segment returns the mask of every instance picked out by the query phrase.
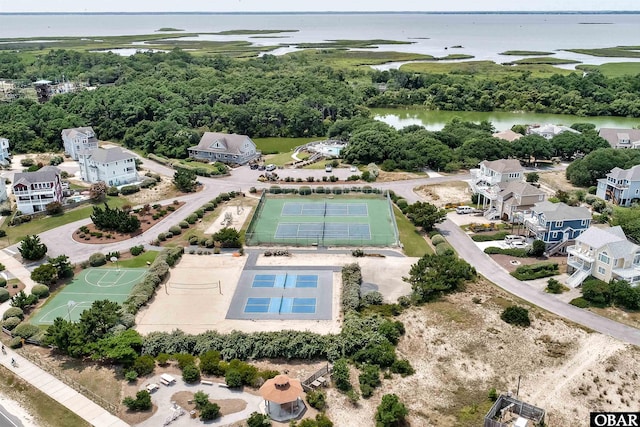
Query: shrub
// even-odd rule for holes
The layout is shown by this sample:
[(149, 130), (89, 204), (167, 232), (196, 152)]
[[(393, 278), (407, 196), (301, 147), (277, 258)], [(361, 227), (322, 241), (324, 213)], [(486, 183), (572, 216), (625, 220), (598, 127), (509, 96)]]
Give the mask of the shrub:
[(33, 286), (31, 293), (35, 295), (40, 299), (45, 298), (49, 295), (49, 287), (45, 285), (41, 284), (39, 284)]
[(189, 228), (189, 223), (185, 221), (181, 221), (178, 225), (180, 229), (185, 229)]
[(538, 264), (528, 265), (524, 265), (517, 268), (516, 270), (510, 274), (519, 280), (532, 280), (552, 276), (559, 274), (558, 263), (540, 263)]
[(89, 264), (93, 267), (98, 267), (106, 264), (106, 256), (102, 253), (93, 253), (89, 258)]
[(220, 416), (220, 409), (219, 405), (211, 402), (207, 402), (200, 410), (200, 417), (201, 421), (207, 421), (215, 419)]
[(380, 405), (377, 408), (375, 415), (376, 427), (390, 427), (398, 425), (403, 425), (405, 418), (408, 413), (407, 409), (403, 403), (401, 403), (397, 395), (393, 394), (387, 394), (382, 397)]
[(438, 244), (446, 242), (445, 238), (441, 235), (440, 234), (436, 234), (431, 237), (431, 243), (434, 245), (438, 245)]
[(493, 234), (475, 234), (471, 237), (473, 241), (478, 242), (494, 241), (503, 240), (509, 233), (505, 231), (501, 231)]
[(6, 287), (7, 283), (7, 281), (4, 277), (0, 277), (0, 288), (2, 288)]
[(579, 308), (587, 308), (590, 306), (589, 302), (585, 299), (581, 297), (578, 297), (570, 301), (570, 304)]
[(154, 372), (155, 366), (155, 360), (152, 356), (148, 355), (143, 355), (136, 358), (133, 364), (132, 369), (137, 372), (138, 376), (145, 376), (150, 374)]
[(63, 212), (63, 208), (61, 203), (59, 202), (49, 202), (45, 207), (45, 209), (48, 215), (55, 215), (60, 214)]
[(181, 227), (176, 225), (169, 227), (169, 231), (173, 234), (171, 235), (180, 235), (182, 231)]
[(240, 239), (240, 233), (234, 228), (226, 227), (212, 235), (212, 240), (220, 243), (223, 248), (238, 248), (242, 246)]
[(408, 360), (404, 359), (400, 360), (396, 360), (391, 366), (391, 372), (400, 374), (403, 377), (407, 376), (412, 375), (415, 371)]
[(146, 390), (141, 390), (136, 393), (136, 398), (127, 397), (123, 400), (123, 404), (131, 411), (143, 411), (151, 409), (152, 405), (150, 393)]
[(184, 220), (187, 222), (192, 225), (196, 223), (198, 219), (198, 216), (195, 214), (191, 214)]
[(123, 186), (120, 191), (122, 193), (120, 194), (126, 195), (133, 194), (140, 191), (140, 186), (136, 185), (125, 185), (127, 186)]
[(6, 319), (5, 319), (2, 324), (3, 327), (9, 330), (12, 330), (21, 323), (21, 319), (18, 317), (10, 317)]
[(9, 307), (3, 314), (3, 320), (4, 320), (11, 317), (17, 317), (22, 320), (24, 319), (24, 314), (22, 309), (18, 307)]
[(109, 196), (113, 197), (117, 197), (118, 196), (120, 192), (118, 188), (114, 186), (112, 186), (108, 188), (106, 194)]
[(350, 264), (343, 267), (342, 272), (342, 280), (343, 284), (341, 300), (342, 308), (345, 313), (351, 310), (358, 310), (360, 306), (360, 286), (362, 282), (362, 278), (360, 266), (357, 264)]
[(267, 415), (257, 412), (253, 412), (247, 420), (247, 427), (271, 427), (272, 424), (269, 417)]
[(307, 394), (307, 401), (310, 406), (320, 411), (324, 410), (326, 406), (326, 396), (323, 391), (319, 390), (313, 390)]
[(184, 367), (182, 372), (183, 380), (187, 383), (194, 383), (200, 381), (200, 371), (198, 367), (193, 364)]
[(346, 359), (343, 358), (338, 360), (334, 363), (332, 376), (336, 386), (340, 391), (346, 392), (352, 388), (350, 381), (349, 368), (348, 363)]
[(488, 393), (488, 399), (495, 402), (497, 400), (498, 396), (497, 390), (495, 388), (491, 388)]
[(144, 246), (142, 245), (138, 245), (130, 248), (130, 252), (132, 256), (137, 256), (143, 253), (144, 251)]
[(610, 285), (608, 283), (592, 277), (590, 277), (582, 283), (582, 295), (585, 300), (589, 301), (590, 304), (600, 307), (608, 306), (612, 301), (612, 294)]
[(140, 183), (140, 188), (149, 188), (154, 187), (157, 183), (157, 181), (155, 179), (147, 178)]
[(134, 370), (130, 370), (125, 373), (125, 378), (128, 382), (132, 382), (136, 381), (138, 377), (138, 373)]
[(453, 247), (446, 242), (443, 242), (435, 246), (436, 255), (448, 256), (456, 254), (453, 248)]
[(529, 311), (522, 307), (513, 305), (508, 307), (503, 311), (501, 315), (501, 319), (507, 323), (512, 324), (518, 326), (526, 327), (530, 326)]
[(22, 347), (22, 338), (18, 337), (12, 337), (8, 342), (8, 346), (12, 349), (16, 349)]
[(3, 303), (9, 300), (10, 298), (10, 292), (3, 288), (0, 288), (0, 303)]
[(380, 375), (380, 367), (373, 365), (365, 365), (362, 372), (360, 373), (359, 378), (360, 389), (363, 397), (366, 398), (370, 397), (373, 393), (373, 390), (381, 384)]
[(560, 294), (564, 292), (567, 288), (561, 284), (558, 280), (552, 278), (550, 279), (549, 279), (547, 283), (546, 292), (554, 294)]
[(497, 247), (488, 247), (483, 251), (487, 254), (502, 254), (511, 256), (516, 257), (524, 258), (529, 256), (529, 251), (525, 249), (517, 248), (510, 248), (504, 249)]
[(228, 369), (225, 374), (225, 382), (229, 388), (237, 388), (241, 387), (243, 383), (241, 374), (238, 370), (232, 369)]
[(98, 206), (94, 206), (91, 218), (97, 229), (105, 231), (115, 231), (125, 233), (129, 233), (138, 230), (140, 226), (140, 221), (137, 215), (133, 215), (122, 209), (118, 208), (112, 209), (105, 202), (104, 209)]
[(376, 305), (381, 305), (383, 302), (383, 296), (380, 292), (376, 291), (371, 291), (367, 293), (362, 297), (361, 305), (365, 306)]
[(546, 245), (544, 241), (540, 240), (534, 240), (534, 241), (530, 250), (530, 255), (535, 257), (539, 257), (543, 255), (546, 249)]
[(17, 336), (26, 339), (31, 337), (35, 335), (40, 331), (38, 327), (34, 325), (27, 323), (20, 323), (12, 332), (13, 336)]

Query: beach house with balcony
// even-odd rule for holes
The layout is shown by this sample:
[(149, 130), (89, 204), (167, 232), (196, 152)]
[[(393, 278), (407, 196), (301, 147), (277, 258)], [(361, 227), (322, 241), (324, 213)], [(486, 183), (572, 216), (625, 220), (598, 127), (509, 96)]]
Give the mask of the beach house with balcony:
[(545, 200), (546, 196), (545, 192), (539, 188), (529, 183), (522, 181), (510, 181), (512, 182), (501, 183), (497, 184), (500, 190), (497, 196), (495, 206), (499, 214), (499, 218), (506, 221), (513, 221), (516, 214), (523, 214), (531, 210), (534, 205)]
[(58, 202), (62, 203), (63, 197), (63, 192), (59, 169), (52, 166), (46, 166), (35, 172), (24, 172), (15, 174), (12, 189), (16, 202), (18, 210), (25, 214), (32, 214), (46, 210), (46, 205), (52, 202)]
[(599, 179), (597, 185), (596, 196), (604, 200), (619, 206), (628, 207), (634, 202), (640, 201), (640, 164), (628, 169), (623, 169), (616, 167), (607, 174), (605, 178)]
[(613, 280), (625, 280), (636, 287), (640, 282), (640, 246), (629, 241), (621, 227), (617, 226), (609, 228), (603, 228), (591, 227), (575, 239), (575, 244), (567, 248), (567, 265), (570, 276), (566, 282), (569, 286), (575, 287), (580, 286), (587, 277), (592, 276), (606, 282)]
[(98, 140), (92, 127), (81, 127), (79, 128), (64, 129), (61, 134), (64, 146), (65, 153), (69, 155), (73, 160), (78, 160), (78, 155), (80, 151), (98, 148)]
[(524, 169), (516, 159), (499, 159), (501, 160), (489, 161), (485, 160), (479, 164), (479, 168), (475, 169), (471, 169), (471, 179), (469, 183), (471, 192), (478, 195), (478, 208), (485, 210), (485, 216), (489, 219), (499, 218), (502, 215), (497, 206), (497, 202), (499, 194), (502, 190), (499, 184), (506, 184), (512, 182), (524, 182)]
[(0, 164), (5, 164), (5, 165), (10, 163), (10, 159), (9, 146), (10, 141), (6, 138), (4, 138), (0, 137)]
[(631, 148), (640, 148), (640, 129), (631, 129), (609, 128), (601, 128), (599, 131), (599, 136), (604, 139), (610, 144), (612, 148), (620, 149)]
[(136, 168), (135, 160), (135, 156), (122, 150), (120, 147), (107, 148), (109, 149), (97, 148), (90, 150), (83, 150), (78, 153), (78, 160), (80, 167), (80, 171), (82, 180), (87, 182), (94, 183), (101, 181), (105, 182), (108, 186), (118, 186), (128, 184), (139, 180)]
[(547, 124), (547, 125), (530, 126), (527, 130), (527, 134), (532, 134), (539, 135), (547, 139), (551, 139), (556, 136), (562, 133), (567, 132), (578, 134), (582, 134), (580, 132), (567, 126)]
[(198, 145), (188, 148), (189, 157), (206, 160), (210, 162), (220, 162), (228, 164), (245, 164), (261, 156), (261, 152), (257, 150), (256, 144), (246, 135), (228, 134), (213, 132), (205, 132), (202, 137)]
[(525, 219), (524, 223), (530, 237), (545, 242), (547, 255), (552, 255), (565, 252), (567, 246), (574, 244), (576, 238), (589, 228), (591, 224), (592, 216), (591, 212), (586, 207), (575, 207), (569, 206), (564, 203), (552, 203), (548, 201), (544, 201), (535, 204), (532, 208), (530, 214)]

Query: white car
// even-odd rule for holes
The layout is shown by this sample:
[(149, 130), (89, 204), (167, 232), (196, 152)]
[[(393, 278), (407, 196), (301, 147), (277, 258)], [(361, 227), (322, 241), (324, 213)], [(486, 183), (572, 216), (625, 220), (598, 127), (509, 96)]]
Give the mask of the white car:
[(350, 168), (350, 172), (356, 172), (359, 170), (355, 167), (357, 166), (351, 166)]
[(276, 169), (276, 165), (272, 164), (267, 164), (265, 170), (268, 171), (272, 171)]
[(473, 212), (476, 210), (472, 207), (468, 206), (459, 206), (457, 207), (456, 208), (456, 213), (459, 214), (468, 214)]

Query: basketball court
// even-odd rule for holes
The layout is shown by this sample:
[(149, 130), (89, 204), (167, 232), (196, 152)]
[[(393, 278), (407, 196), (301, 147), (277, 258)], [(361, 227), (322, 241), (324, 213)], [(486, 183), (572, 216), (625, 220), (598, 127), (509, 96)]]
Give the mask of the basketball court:
[(32, 316), (31, 323), (37, 325), (51, 325), (57, 317), (73, 321), (78, 321), (82, 312), (91, 307), (94, 301), (101, 300), (107, 300), (119, 303), (123, 303), (129, 296), (133, 287), (143, 279), (147, 271), (146, 269), (91, 268), (83, 271), (75, 277), (71, 283), (67, 285)]

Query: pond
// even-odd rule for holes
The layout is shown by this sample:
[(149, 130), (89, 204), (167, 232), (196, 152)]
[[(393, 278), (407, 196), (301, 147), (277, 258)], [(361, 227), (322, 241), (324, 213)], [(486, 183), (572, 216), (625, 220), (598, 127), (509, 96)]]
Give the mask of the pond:
[(585, 117), (569, 115), (533, 113), (491, 112), (449, 111), (434, 111), (417, 107), (404, 109), (377, 108), (371, 109), (374, 118), (390, 125), (398, 129), (411, 125), (419, 125), (433, 131), (441, 130), (446, 124), (456, 117), (466, 121), (479, 122), (485, 120), (490, 121), (497, 131), (509, 129), (516, 124), (563, 124), (568, 126), (574, 123), (593, 123), (598, 128), (604, 127), (615, 128), (634, 128), (640, 126), (640, 118), (612, 117)]

